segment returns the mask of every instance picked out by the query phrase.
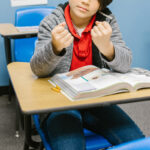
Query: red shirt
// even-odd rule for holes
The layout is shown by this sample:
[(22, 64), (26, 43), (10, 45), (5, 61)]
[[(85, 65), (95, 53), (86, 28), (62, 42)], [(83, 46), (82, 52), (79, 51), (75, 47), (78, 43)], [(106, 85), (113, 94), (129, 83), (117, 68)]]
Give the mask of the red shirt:
[(70, 8), (68, 4), (67, 7), (65, 9), (65, 16), (66, 22), (71, 33), (74, 37), (74, 41), (73, 50), (72, 60), (71, 64), (70, 71), (78, 68), (84, 66), (93, 64), (92, 63), (92, 40), (90, 30), (91, 32), (92, 27), (96, 17), (96, 15), (93, 16), (90, 23), (89, 23), (85, 29), (82, 33), (81, 37), (78, 35), (72, 23), (72, 21), (70, 15)]

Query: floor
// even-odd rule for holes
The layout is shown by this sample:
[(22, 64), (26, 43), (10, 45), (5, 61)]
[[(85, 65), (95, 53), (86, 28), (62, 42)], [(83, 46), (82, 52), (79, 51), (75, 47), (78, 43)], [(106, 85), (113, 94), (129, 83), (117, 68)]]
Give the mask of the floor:
[[(20, 130), (20, 137), (18, 138), (15, 137), (15, 105), (13, 100), (10, 104), (10, 102), (8, 102), (8, 95), (2, 95), (4, 96), (0, 96), (0, 120), (1, 118), (0, 125), (0, 150), (22, 150), (23, 148), (24, 134), (22, 130)], [(149, 116), (150, 112), (150, 101), (146, 101), (148, 102), (140, 102), (136, 103), (124, 104), (120, 105), (130, 116), (138, 125), (146, 136), (150, 136), (150, 120)]]

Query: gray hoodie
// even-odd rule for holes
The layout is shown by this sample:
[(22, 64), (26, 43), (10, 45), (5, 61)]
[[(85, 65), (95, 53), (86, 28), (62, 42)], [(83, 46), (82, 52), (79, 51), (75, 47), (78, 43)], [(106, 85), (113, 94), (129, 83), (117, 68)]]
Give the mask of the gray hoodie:
[[(53, 51), (51, 35), (51, 32), (55, 26), (65, 21), (64, 12), (66, 5), (59, 5), (51, 14), (44, 18), (40, 24), (38, 35), (38, 39), (36, 43), (36, 46), (34, 54), (32, 57), (30, 62), (31, 68), (34, 74), (40, 77), (52, 76), (53, 75), (57, 73), (59, 73), (68, 72), (70, 68), (72, 58), (73, 44), (73, 43), (68, 47), (65, 49), (65, 53), (63, 55), (59, 56), (55, 55)], [(127, 72), (130, 68), (132, 57), (131, 51), (127, 48), (122, 38), (118, 25), (114, 16), (110, 11), (110, 10), (106, 8), (103, 12), (108, 15), (112, 17), (112, 19), (106, 17), (99, 13), (96, 14), (96, 20), (101, 21), (106, 21), (111, 25), (112, 29), (112, 33), (111, 40), (113, 43), (115, 51), (115, 58), (111, 61), (109, 61), (103, 56), (101, 54), (94, 44), (92, 42), (92, 45), (93, 65), (95, 65), (101, 68), (104, 67), (120, 72)], [(69, 31), (68, 26), (64, 27)]]

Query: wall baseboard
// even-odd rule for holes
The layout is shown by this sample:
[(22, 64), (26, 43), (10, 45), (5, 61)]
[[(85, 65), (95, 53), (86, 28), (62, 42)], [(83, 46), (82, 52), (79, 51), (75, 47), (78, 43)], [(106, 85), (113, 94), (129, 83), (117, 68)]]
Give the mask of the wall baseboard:
[(9, 86), (0, 86), (0, 96), (3, 95), (10, 93), (9, 92)]

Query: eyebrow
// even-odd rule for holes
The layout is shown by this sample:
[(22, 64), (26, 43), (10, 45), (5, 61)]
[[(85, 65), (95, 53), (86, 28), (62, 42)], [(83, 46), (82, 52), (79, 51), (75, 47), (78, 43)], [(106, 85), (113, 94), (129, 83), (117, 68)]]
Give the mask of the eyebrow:
[(99, 13), (108, 18), (112, 20), (113, 18), (110, 16), (100, 11), (99, 12)]

